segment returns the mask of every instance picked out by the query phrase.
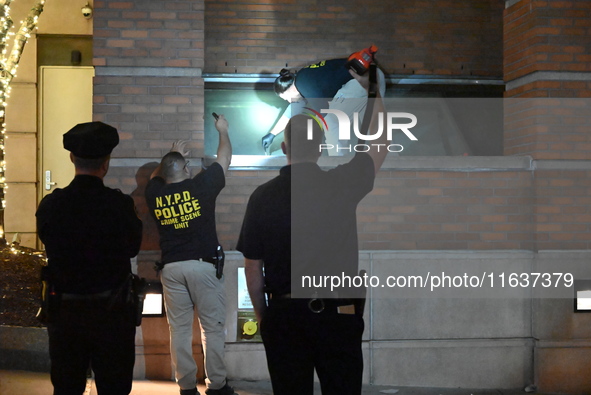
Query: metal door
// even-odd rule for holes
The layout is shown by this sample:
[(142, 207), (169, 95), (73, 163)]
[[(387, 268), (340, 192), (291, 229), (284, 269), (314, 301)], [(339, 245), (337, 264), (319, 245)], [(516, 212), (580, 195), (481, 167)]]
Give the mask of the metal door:
[(50, 193), (55, 188), (62, 188), (68, 185), (74, 176), (74, 167), (69, 158), (69, 152), (63, 148), (63, 134), (77, 124), (92, 121), (93, 82), (94, 72), (94, 67), (44, 66), (40, 68), (40, 83), (39, 87), (40, 107), (40, 175), (39, 194), (41, 198)]

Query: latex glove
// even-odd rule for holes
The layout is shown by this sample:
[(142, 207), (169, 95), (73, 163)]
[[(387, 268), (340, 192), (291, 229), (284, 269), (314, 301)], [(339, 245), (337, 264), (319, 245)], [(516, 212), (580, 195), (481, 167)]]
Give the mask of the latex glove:
[(271, 133), (269, 133), (262, 137), (262, 146), (264, 150), (265, 150), (270, 147), (275, 137), (276, 136)]

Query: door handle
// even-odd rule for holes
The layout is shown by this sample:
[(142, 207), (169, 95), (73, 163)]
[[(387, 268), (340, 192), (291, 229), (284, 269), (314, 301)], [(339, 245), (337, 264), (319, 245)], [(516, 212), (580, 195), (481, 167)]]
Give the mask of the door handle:
[(45, 173), (45, 190), (51, 190), (52, 187), (56, 185), (56, 183), (51, 181), (51, 172), (50, 170), (46, 170)]

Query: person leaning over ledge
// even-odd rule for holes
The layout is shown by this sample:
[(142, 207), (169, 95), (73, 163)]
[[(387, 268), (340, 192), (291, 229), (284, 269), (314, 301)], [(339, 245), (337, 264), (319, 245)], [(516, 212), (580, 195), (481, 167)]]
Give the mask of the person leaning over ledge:
[(38, 234), (45, 246), (48, 260), (48, 281), (55, 294), (50, 302), (51, 306), (59, 305), (58, 310), (50, 309), (48, 327), (52, 382), (55, 395), (84, 394), (86, 386), (87, 372), (90, 366), (94, 372), (98, 393), (106, 395), (125, 395), (131, 392), (135, 357), (135, 310), (121, 298), (117, 298), (118, 290), (127, 280), (131, 272), (130, 259), (138, 254), (142, 235), (142, 222), (137, 216), (132, 198), (119, 191), (104, 186), (103, 180), (109, 169), (110, 154), (119, 141), (117, 129), (101, 122), (90, 122), (77, 125), (63, 136), (64, 148), (70, 151), (70, 157), (75, 167), (75, 178), (66, 188), (56, 190), (42, 199), (36, 213)]
[[(319, 111), (325, 108), (342, 111), (352, 120), (355, 113), (359, 113), (361, 121), (365, 112), (367, 101), (367, 91), (356, 78), (352, 77), (347, 66), (347, 58), (340, 58), (321, 61), (303, 68), (296, 73), (283, 68), (274, 82), (274, 91), (282, 99), (290, 103), (279, 119), (268, 133), (262, 137), (262, 146), (265, 151), (271, 146), (275, 137), (284, 130), (291, 117), (304, 112), (309, 108)], [(325, 136), (329, 155), (336, 156), (341, 156), (345, 150), (340, 151), (336, 147), (340, 145), (345, 145), (349, 142), (339, 141), (338, 130), (339, 130), (337, 118), (330, 114), (325, 117), (329, 127)], [(384, 73), (378, 67), (377, 71), (378, 85), (382, 98), (385, 93), (386, 86)]]

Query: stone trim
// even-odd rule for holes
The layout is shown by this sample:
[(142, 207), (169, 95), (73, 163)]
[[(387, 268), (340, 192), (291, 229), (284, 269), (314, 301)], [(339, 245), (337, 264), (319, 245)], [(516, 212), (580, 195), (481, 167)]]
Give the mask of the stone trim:
[(506, 83), (506, 91), (510, 91), (525, 85), (539, 81), (591, 81), (591, 72), (572, 72), (550, 71), (536, 71)]
[(123, 67), (101, 66), (95, 66), (95, 76), (123, 76), (146, 77), (202, 77), (202, 72), (201, 68), (189, 68), (167, 67)]
[[(402, 75), (390, 74), (385, 76), (387, 84), (399, 85), (406, 84), (420, 84), (467, 85), (504, 85), (504, 81), (501, 79), (479, 76), (453, 76), (453, 77), (441, 75)], [(267, 83), (272, 84), (278, 76), (278, 74), (236, 73), (203, 73), (203, 78), (206, 83)]]
[[(483, 157), (402, 157), (392, 156), (386, 158), (381, 170), (422, 171), (433, 170), (442, 171), (469, 172), (529, 171), (544, 170), (591, 170), (591, 161), (585, 160), (534, 160), (529, 156)], [(270, 157), (264, 156), (234, 155), (230, 170), (270, 170), (280, 168), (286, 164), (285, 157), (281, 156)], [(159, 162), (161, 158), (111, 158), (110, 167), (127, 167), (138, 168), (150, 162)], [(351, 158), (345, 157), (322, 157), (319, 162), (319, 166), (327, 168), (348, 162)], [(215, 161), (214, 157), (200, 158), (206, 167)]]

